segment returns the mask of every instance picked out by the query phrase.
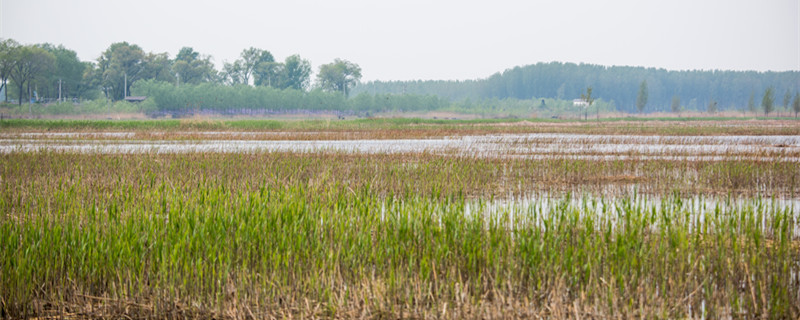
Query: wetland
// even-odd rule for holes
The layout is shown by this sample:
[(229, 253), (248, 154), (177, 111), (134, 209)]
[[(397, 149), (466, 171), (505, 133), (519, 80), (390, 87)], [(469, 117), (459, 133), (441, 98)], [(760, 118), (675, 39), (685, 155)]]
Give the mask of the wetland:
[(433, 122), (412, 125), (379, 120), (339, 124), (297, 123), (230, 129), (238, 123), (187, 124), (141, 129), (87, 128), (80, 124), (49, 131), (36, 128), (36, 123), (4, 128), (0, 135), (0, 280), (3, 316), (9, 317), (274, 318), (284, 317), (365, 318), (611, 317), (682, 318), (793, 318), (800, 314), (800, 239), (798, 197), (800, 143), (795, 122), (744, 127), (722, 122), (704, 132), (681, 124), (641, 123), (622, 129), (616, 124), (585, 126), (565, 124), (535, 126), (488, 123)]

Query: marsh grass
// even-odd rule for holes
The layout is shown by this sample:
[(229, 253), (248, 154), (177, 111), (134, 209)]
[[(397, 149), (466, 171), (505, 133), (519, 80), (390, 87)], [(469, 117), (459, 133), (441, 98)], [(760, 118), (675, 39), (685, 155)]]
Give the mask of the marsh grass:
[[(80, 154), (49, 152), (26, 152), (0, 155), (0, 298), (2, 317), (211, 318), (325, 317), (338, 318), (482, 318), (493, 317), (796, 318), (800, 313), (800, 239), (797, 208), (769, 199), (770, 195), (794, 197), (798, 168), (792, 164), (737, 161), (708, 163), (553, 160), (535, 161), (439, 156), (427, 153), (380, 155), (317, 152), (301, 153)], [(713, 189), (724, 196), (711, 204), (686, 200), (692, 195), (709, 194)], [(521, 205), (510, 200), (539, 192), (555, 195)], [(612, 193), (608, 177), (642, 177), (631, 185), (627, 179)]]
[(338, 120), (297, 120), (293, 121), (271, 120), (218, 120), (208, 119), (188, 120), (49, 120), (13, 119), (0, 120), (0, 130), (7, 132), (34, 131), (77, 132), (112, 131), (134, 131), (138, 132), (167, 131), (301, 131), (364, 132), (374, 137), (410, 138), (509, 133), (557, 133), (626, 135), (800, 135), (800, 124), (797, 120), (753, 119), (745, 120), (709, 119), (680, 119), (676, 120), (648, 119), (614, 119), (598, 122), (588, 122), (542, 119), (488, 119), (466, 120), (438, 120), (411, 118), (377, 118), (372, 119)]
[[(469, 199), (523, 197), (539, 193), (587, 192), (598, 195), (613, 196), (631, 191), (633, 186), (640, 194), (659, 195), (680, 192), (682, 196), (704, 195), (769, 196), (794, 199), (800, 191), (800, 167), (791, 162), (748, 160), (693, 162), (662, 160), (591, 160), (556, 158), (537, 160), (441, 155), (430, 152), (385, 154), (368, 154), (328, 151), (303, 152), (197, 153), (163, 154), (89, 154), (44, 151), (0, 154), (0, 175), (5, 194), (38, 194), (42, 199), (53, 198), (50, 194), (62, 188), (61, 183), (75, 187), (92, 188), (99, 192), (139, 192), (141, 188), (163, 183), (187, 192), (209, 180), (245, 192), (252, 192), (260, 186), (303, 184), (326, 188), (341, 186), (353, 189), (367, 187), (378, 196), (390, 195), (435, 197), (460, 194)], [(129, 189), (119, 189), (121, 185)]]

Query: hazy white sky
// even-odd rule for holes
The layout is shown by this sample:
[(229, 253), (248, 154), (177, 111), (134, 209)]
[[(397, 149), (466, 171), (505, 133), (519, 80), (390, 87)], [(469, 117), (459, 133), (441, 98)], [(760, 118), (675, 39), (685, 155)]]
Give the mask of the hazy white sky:
[(48, 42), (74, 49), (82, 60), (95, 60), (111, 43), (125, 41), (139, 45), (147, 52), (167, 52), (173, 57), (183, 45), (212, 56), (218, 69), (224, 61), (233, 61), (243, 49), (251, 46), (269, 50), (280, 60), (293, 53), (311, 61), (315, 71), (319, 65), (341, 57), (362, 66), (363, 80), (464, 79), (482, 78), (514, 66), (553, 61), (655, 67), (674, 70), (693, 69), (722, 69), (772, 71), (800, 70), (800, 1), (796, 0), (702, 0), (612, 1), (578, 0), (524, 1), (453, 1), (410, 0), (404, 1), (351, 0), (327, 1), (297, 0), (270, 1), (214, 0), (193, 1), (149, 0), (0, 0), (0, 38), (12, 38), (24, 44)]

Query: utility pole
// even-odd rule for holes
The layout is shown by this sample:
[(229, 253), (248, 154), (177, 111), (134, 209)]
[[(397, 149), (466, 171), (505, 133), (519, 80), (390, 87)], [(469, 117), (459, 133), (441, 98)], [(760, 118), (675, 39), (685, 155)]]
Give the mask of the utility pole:
[(62, 79), (59, 79), (59, 94), (58, 101), (61, 102), (62, 102)]
[(127, 73), (124, 73), (124, 97), (123, 99), (127, 97)]

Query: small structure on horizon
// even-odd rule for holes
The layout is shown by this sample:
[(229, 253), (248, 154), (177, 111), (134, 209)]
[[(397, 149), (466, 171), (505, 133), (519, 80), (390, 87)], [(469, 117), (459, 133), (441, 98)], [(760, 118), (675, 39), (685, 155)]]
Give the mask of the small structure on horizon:
[(145, 96), (129, 96), (124, 98), (124, 100), (128, 102), (135, 103), (143, 102), (147, 97)]
[(575, 99), (572, 101), (573, 105), (573, 106), (577, 106), (584, 107), (589, 105), (589, 104), (586, 100), (582, 99)]

